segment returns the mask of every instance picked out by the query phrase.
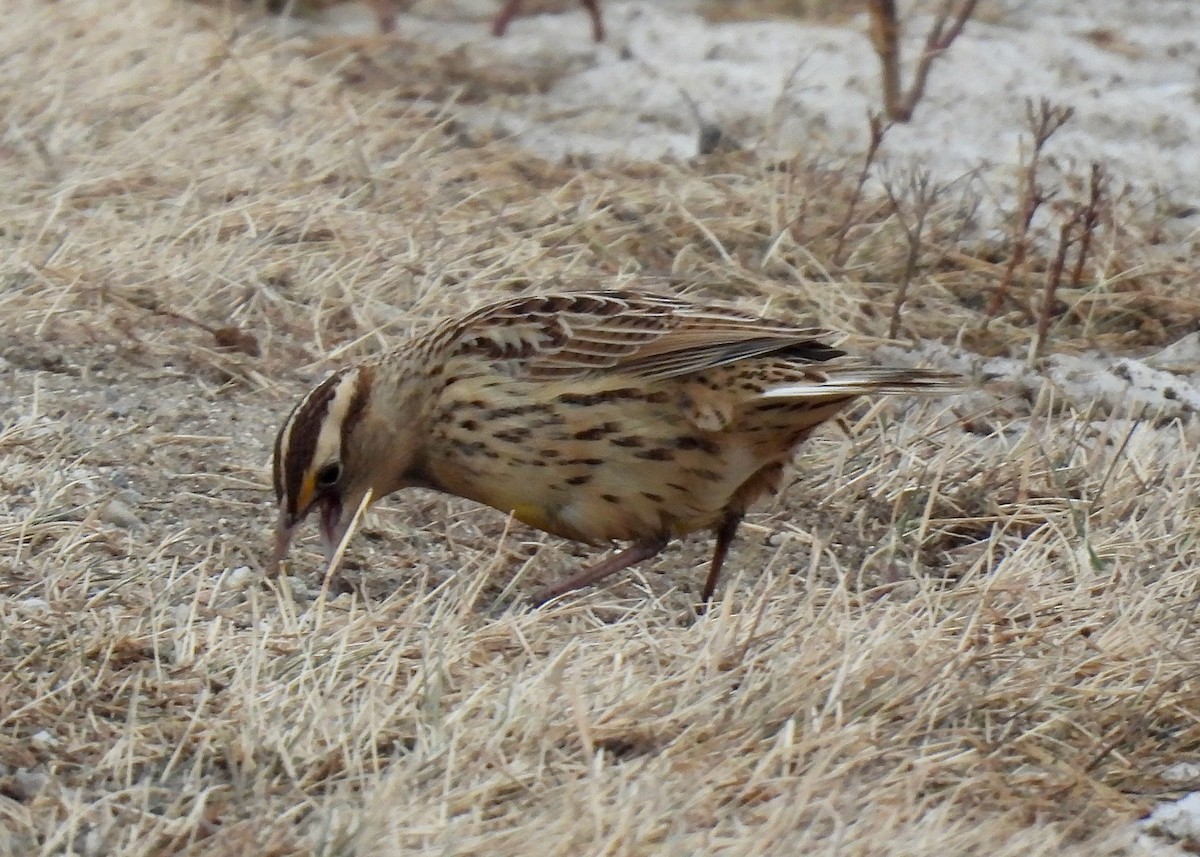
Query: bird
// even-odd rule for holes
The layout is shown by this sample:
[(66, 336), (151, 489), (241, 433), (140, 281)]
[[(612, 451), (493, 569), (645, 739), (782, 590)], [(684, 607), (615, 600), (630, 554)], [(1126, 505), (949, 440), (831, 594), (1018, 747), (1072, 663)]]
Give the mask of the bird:
[(317, 511), (324, 553), (331, 564), (361, 505), (409, 487), (431, 489), (484, 504), (551, 535), (596, 546), (628, 543), (624, 548), (552, 584), (534, 597), (539, 605), (657, 556), (673, 539), (711, 529), (716, 541), (700, 597), (709, 605), (739, 525), (753, 502), (776, 491), (798, 445), (857, 398), (869, 394), (946, 394), (962, 388), (962, 376), (934, 369), (872, 366), (825, 342), (830, 333), (725, 305), (638, 289), (557, 292), (510, 297), (434, 324), (396, 347), (334, 372), (297, 402), (274, 441), (273, 481), (278, 513), (272, 568), (279, 570), (301, 521)]

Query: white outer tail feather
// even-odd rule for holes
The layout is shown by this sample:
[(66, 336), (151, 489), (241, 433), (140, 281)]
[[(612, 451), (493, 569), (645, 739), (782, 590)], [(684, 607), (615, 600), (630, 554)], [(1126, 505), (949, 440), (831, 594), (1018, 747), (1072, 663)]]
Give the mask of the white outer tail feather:
[(786, 384), (764, 391), (759, 398), (766, 399), (826, 399), (831, 397), (872, 394), (939, 395), (964, 389), (965, 379), (952, 373), (932, 370), (893, 368), (858, 368), (829, 372), (824, 380), (814, 380), (808, 383)]

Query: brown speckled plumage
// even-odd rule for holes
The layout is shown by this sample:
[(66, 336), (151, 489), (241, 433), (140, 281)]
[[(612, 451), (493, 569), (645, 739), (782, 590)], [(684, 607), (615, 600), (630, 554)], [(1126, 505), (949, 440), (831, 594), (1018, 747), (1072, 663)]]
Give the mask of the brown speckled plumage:
[(333, 375), (300, 402), (282, 427), (275, 450), (275, 485), (280, 512), (279, 561), (296, 526), (313, 507), (320, 507), (326, 552), (330, 555), (369, 488), (375, 499), (405, 487), (428, 487), (484, 503), (549, 533), (593, 545), (625, 540), (633, 545), (542, 593), (542, 600), (590, 583), (658, 553), (669, 540), (700, 529), (713, 529), (718, 538), (703, 598), (710, 598), (730, 542), (747, 507), (764, 494), (775, 491), (794, 449), (811, 431), (861, 394), (943, 392), (959, 386), (955, 376), (930, 370), (865, 367), (820, 341), (821, 332), (735, 310), (645, 293), (612, 291), (545, 295), (506, 300), (444, 322), (395, 350)]

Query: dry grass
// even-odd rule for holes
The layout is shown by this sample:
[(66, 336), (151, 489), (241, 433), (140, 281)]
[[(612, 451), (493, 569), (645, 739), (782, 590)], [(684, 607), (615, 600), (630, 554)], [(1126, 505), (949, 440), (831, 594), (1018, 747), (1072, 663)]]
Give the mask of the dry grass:
[[(1200, 750), (1197, 618), (1197, 423), (1078, 409), (1047, 388), (1033, 400), (867, 404), (806, 448), (789, 489), (751, 521), (717, 606), (694, 621), (689, 607), (708, 545), (696, 538), (626, 581), (532, 612), (520, 598), (579, 562), (581, 554), (468, 504), (418, 492), (391, 500), (372, 515), (350, 551), (366, 594), (319, 601), (315, 551), (299, 551), (312, 575), (264, 584), (259, 575), (272, 519), (265, 465), (273, 430), (294, 397), (330, 366), (382, 347), (431, 317), (502, 291), (639, 278), (782, 313), (807, 313), (864, 346), (885, 331), (909, 249), (884, 199), (858, 203), (844, 265), (829, 267), (858, 165), (765, 164), (740, 154), (679, 165), (554, 166), (458, 129), (438, 59), (409, 44), (402, 59), (379, 47), (273, 42), (214, 12), (146, 0), (135, 19), (114, 0), (23, 4), (1, 22), (0, 315), (0, 852), (11, 854), (828, 854), (1124, 854), (1122, 826), (1171, 791), (1162, 770)], [(1087, 288), (1061, 290), (1050, 350), (1132, 349), (1170, 342), (1197, 316), (1197, 276), (1152, 241), (1153, 221), (1115, 218), (1097, 237)], [(926, 246), (904, 307), (902, 337), (934, 337), (982, 352), (1023, 355), (1034, 330), (1019, 311), (979, 324), (1006, 251), (973, 235), (958, 194), (947, 193), (925, 223)], [(1015, 284), (1041, 282), (1036, 249)]]

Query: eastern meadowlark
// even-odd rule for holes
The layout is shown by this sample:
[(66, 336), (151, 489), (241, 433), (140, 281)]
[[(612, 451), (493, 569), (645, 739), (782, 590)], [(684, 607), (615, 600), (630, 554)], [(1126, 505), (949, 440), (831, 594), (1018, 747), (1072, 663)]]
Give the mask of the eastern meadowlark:
[(282, 561), (298, 523), (317, 509), (325, 552), (331, 559), (364, 497), (378, 498), (407, 487), (431, 488), (486, 504), (550, 534), (595, 545), (629, 541), (628, 547), (544, 590), (538, 602), (589, 584), (658, 554), (670, 540), (697, 530), (712, 529), (717, 539), (701, 598), (711, 599), (729, 546), (749, 505), (776, 489), (797, 444), (861, 394), (942, 394), (962, 386), (959, 376), (933, 370), (866, 366), (820, 340), (825, 332), (732, 309), (642, 292), (599, 291), (510, 298), (443, 322), (391, 351), (334, 373), (301, 399), (281, 427), (274, 448), (274, 483), (279, 513), (274, 565)]

